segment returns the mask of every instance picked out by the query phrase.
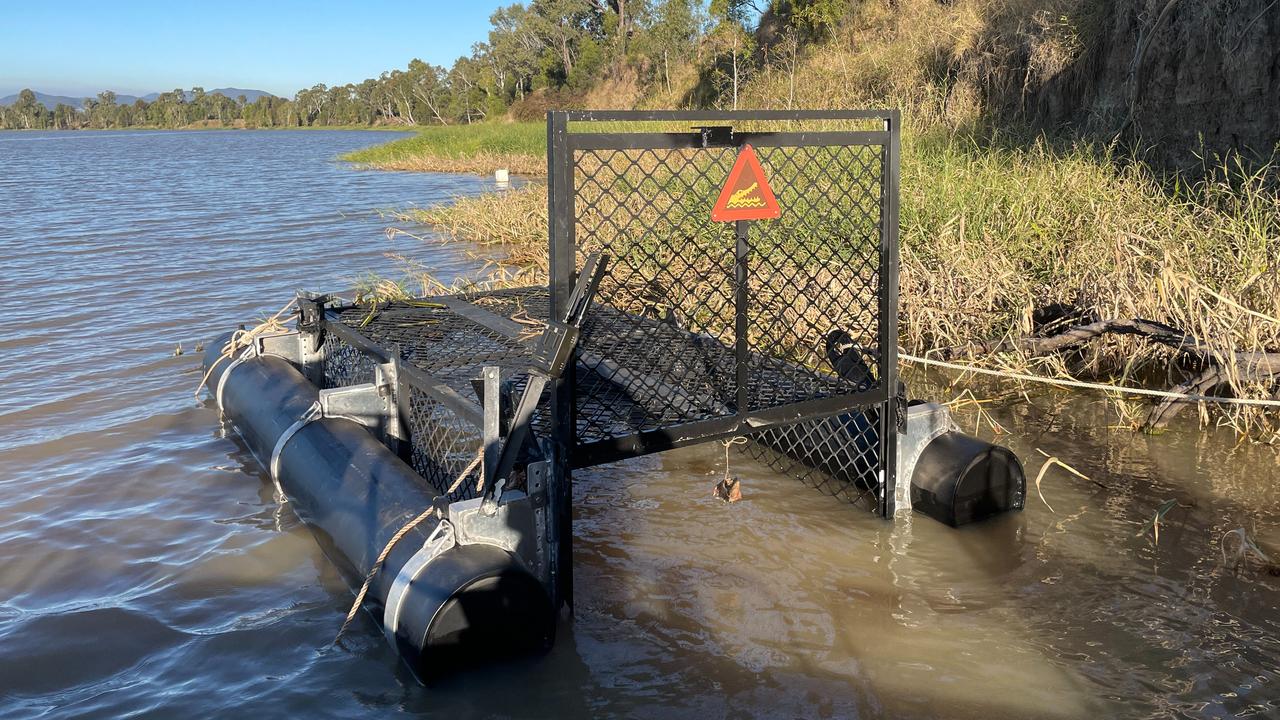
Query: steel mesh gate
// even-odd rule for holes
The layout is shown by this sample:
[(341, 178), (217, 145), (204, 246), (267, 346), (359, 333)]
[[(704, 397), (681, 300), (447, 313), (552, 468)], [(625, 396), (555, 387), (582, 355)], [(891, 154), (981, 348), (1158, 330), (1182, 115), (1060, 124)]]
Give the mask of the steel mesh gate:
[[(550, 285), (492, 290), (359, 307), (302, 297), (299, 329), (317, 341), (302, 363), (320, 388), (391, 382), (396, 410), (394, 432), (383, 433), (405, 461), (442, 494), (481, 451), (483, 472), (473, 471), (446, 500), (455, 501), (497, 492), (489, 476), (534, 496), (550, 551), (550, 589), (557, 605), (571, 597), (571, 470), (718, 438), (749, 436), (749, 453), (833, 495), (867, 503), (882, 516), (893, 512), (896, 423), (898, 115), (893, 112), (571, 113), (549, 114)], [(743, 145), (752, 145), (782, 209), (777, 220), (724, 224), (711, 221), (711, 206)]]
[[(580, 467), (722, 437), (749, 435), (758, 441), (752, 453), (837, 495), (869, 500), (882, 516), (892, 512), (896, 436), (887, 410), (896, 389), (898, 130), (897, 112), (559, 112), (548, 115), (552, 315), (572, 286), (576, 269), (587, 252), (611, 257), (581, 337), (574, 373), (554, 383), (552, 429), (570, 467)], [(752, 145), (783, 210), (777, 221), (713, 223), (710, 208), (741, 147)]]

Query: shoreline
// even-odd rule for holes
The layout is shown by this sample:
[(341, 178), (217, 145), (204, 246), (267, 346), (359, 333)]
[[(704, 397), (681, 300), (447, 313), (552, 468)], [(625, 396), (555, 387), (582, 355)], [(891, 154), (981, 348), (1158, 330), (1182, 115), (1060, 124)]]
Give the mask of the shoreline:
[[(1178, 393), (1269, 400), (1280, 396), (1272, 366), (1280, 367), (1280, 213), (1280, 199), (1255, 177), (1238, 177), (1219, 167), (1220, 177), (1171, 191), (1147, 166), (1086, 147), (1059, 150), (1039, 141), (1022, 148), (983, 146), (925, 132), (904, 133), (902, 154), (900, 343), (904, 352), (1053, 377), (1095, 380), (1116, 386), (1147, 385), (1139, 379), (1168, 376), (1168, 388)], [(476, 136), (451, 144), (467, 128), (430, 131), (351, 153), (342, 158), (371, 169), (488, 174), (501, 166), (539, 170), (525, 186), (463, 198), (442, 206), (404, 211), (403, 218), (438, 228), (453, 239), (502, 250), (494, 264), (518, 267), (524, 280), (546, 278), (546, 231), (545, 138), (535, 156), (531, 127), (487, 125)], [(1280, 441), (1275, 414), (1260, 407), (1220, 408), (1201, 423), (1224, 422), (1243, 435)], [(1186, 402), (1149, 414), (1146, 408), (1118, 399), (1133, 428), (1157, 432)], [(1181, 351), (1150, 335), (1112, 329), (1133, 324), (1136, 317), (1163, 323), (1185, 338)], [(1059, 335), (1091, 324), (1107, 328), (1067, 343)], [(493, 148), (509, 148), (518, 138), (527, 144), (521, 153), (503, 155)], [(1215, 384), (1205, 381), (1206, 368), (1219, 372)], [(1196, 347), (1195, 363), (1182, 353)]]
[(545, 177), (547, 169), (545, 127), (542, 123), (480, 123), (469, 125), (429, 126), (417, 128), (412, 136), (347, 153), (340, 158), (364, 168), (400, 171), (466, 173), (491, 176), (497, 168), (506, 168), (513, 174), (528, 177)]
[(42, 132), (65, 133), (94, 132), (118, 132), (141, 131), (153, 132), (232, 131), (300, 131), (363, 130), (379, 132), (392, 132), (415, 133), (420, 129), (416, 126), (401, 126), (379, 125), (375, 126), (355, 125), (309, 126), (286, 127), (274, 126), (260, 126), (250, 127), (193, 125), (176, 127), (144, 126), (137, 126), (102, 128), (0, 128), (0, 133), (27, 133)]

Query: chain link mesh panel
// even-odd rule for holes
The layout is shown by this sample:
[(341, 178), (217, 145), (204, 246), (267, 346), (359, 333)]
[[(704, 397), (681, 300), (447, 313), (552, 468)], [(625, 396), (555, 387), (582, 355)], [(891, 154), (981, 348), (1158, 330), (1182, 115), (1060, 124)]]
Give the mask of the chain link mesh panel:
[(738, 408), (736, 254), (734, 225), (710, 221), (711, 206), (736, 157), (736, 148), (585, 150), (575, 153), (575, 234), (579, 255), (602, 250), (613, 258), (597, 297), (606, 310), (593, 312), (583, 331), (582, 362), (607, 382), (589, 389), (588, 405), (597, 391), (652, 400), (653, 411), (633, 423), (621, 422), (609, 398), (598, 398), (602, 417), (589, 412), (583, 423), (584, 441), (858, 392), (865, 389), (832, 373), (825, 357), (825, 337), (835, 329), (849, 330), (874, 363), (880, 328), (881, 197), (884, 189), (884, 151), (876, 145), (759, 148), (757, 154), (784, 211), (781, 219), (750, 225), (746, 265), (747, 406)]
[(326, 335), (323, 340), (323, 347), (325, 388), (338, 388), (375, 382), (376, 360), (333, 335)]
[[(712, 127), (689, 134), (670, 126), (664, 134), (651, 132), (652, 119), (679, 122), (677, 115), (645, 114), (635, 120), (582, 113), (583, 127), (608, 121), (608, 132), (568, 132), (551, 165), (572, 170), (568, 202), (553, 200), (552, 220), (571, 228), (571, 236), (553, 236), (553, 244), (572, 241), (577, 268), (588, 253), (601, 252), (612, 258), (580, 340), (574, 403), (579, 447), (656, 431), (672, 443), (724, 431), (767, 414), (769, 428), (752, 433), (751, 455), (830, 494), (883, 509), (886, 449), (893, 450), (882, 423), (892, 371), (880, 339), (896, 334), (893, 267), (882, 267), (885, 258), (896, 258), (896, 166), (890, 152), (896, 140), (883, 119), (823, 120), (814, 132), (789, 132), (781, 113), (774, 125), (734, 113), (722, 116), (735, 127)], [(711, 209), (745, 142), (733, 136), (743, 128), (782, 211), (778, 219), (743, 223), (712, 222)], [(665, 430), (687, 425), (677, 436)]]
[[(883, 150), (872, 146), (761, 147), (757, 153), (765, 173), (770, 178), (784, 212), (777, 221), (753, 223), (750, 229), (748, 343), (753, 350), (749, 375), (753, 382), (750, 410), (779, 406), (801, 396), (806, 399), (845, 394), (875, 386), (860, 385), (861, 378), (832, 378), (827, 338), (840, 331), (850, 336), (851, 344), (866, 351), (869, 366), (874, 366), (880, 331), (881, 199), (883, 188)], [(810, 372), (816, 367), (827, 372)]]
[[(451, 409), (417, 388), (409, 388), (409, 427), (410, 443), (409, 464), (439, 493), (445, 493), (476, 456), (483, 444), (479, 429), (461, 417)], [(477, 468), (469, 473), (454, 492), (447, 494), (450, 502), (479, 497), (482, 472)]]
[(753, 441), (744, 446), (742, 452), (828, 495), (873, 509), (882, 487), (880, 433), (880, 408), (873, 408), (766, 430), (753, 436)]

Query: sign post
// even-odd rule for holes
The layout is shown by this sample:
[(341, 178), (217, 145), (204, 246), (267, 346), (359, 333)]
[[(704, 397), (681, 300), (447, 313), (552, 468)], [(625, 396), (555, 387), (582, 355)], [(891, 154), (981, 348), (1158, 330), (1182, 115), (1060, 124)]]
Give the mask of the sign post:
[(736, 401), (738, 414), (749, 412), (749, 318), (748, 314), (749, 294), (748, 280), (749, 232), (751, 223), (756, 220), (780, 218), (780, 207), (752, 147), (748, 144), (743, 146), (711, 211), (711, 220), (719, 222), (733, 222), (735, 226), (735, 321)]

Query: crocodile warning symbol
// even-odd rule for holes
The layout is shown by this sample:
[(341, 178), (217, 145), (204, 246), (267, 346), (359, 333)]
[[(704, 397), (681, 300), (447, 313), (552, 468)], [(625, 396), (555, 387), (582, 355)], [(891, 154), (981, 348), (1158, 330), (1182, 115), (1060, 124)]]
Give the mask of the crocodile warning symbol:
[(780, 208), (751, 145), (744, 145), (711, 212), (712, 221), (726, 222), (744, 220), (774, 219), (780, 217)]

